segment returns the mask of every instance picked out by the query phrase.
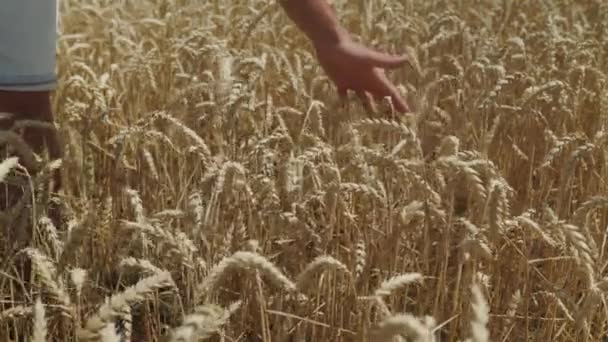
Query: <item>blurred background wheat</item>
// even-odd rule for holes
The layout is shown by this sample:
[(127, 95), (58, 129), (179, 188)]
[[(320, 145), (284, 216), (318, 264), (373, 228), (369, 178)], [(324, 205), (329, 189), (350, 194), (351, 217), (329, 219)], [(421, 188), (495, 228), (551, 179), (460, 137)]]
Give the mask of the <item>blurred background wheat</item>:
[[(602, 341), (607, 335), (608, 195), (606, 164), (608, 89), (608, 4), (599, 0), (393, 0), (332, 2), (344, 26), (364, 42), (390, 52), (411, 54), (412, 64), (390, 74), (412, 106), (414, 112), (396, 116), (387, 101), (371, 114), (354, 98), (344, 107), (316, 61), (310, 45), (273, 0), (61, 0), (61, 34), (58, 43), (60, 85), (53, 97), (66, 154), (61, 163), (33, 155), (11, 130), (1, 140), (42, 170), (32, 178), (25, 176), (15, 158), (6, 158), (0, 167), (0, 178), (21, 185), (25, 195), (0, 217), (4, 228), (0, 254), (0, 340), (61, 341), (365, 341)], [(59, 167), (64, 190), (57, 197), (48, 191), (49, 175)], [(23, 258), (32, 262), (32, 282), (28, 286), (14, 265)], [(49, 218), (49, 203), (61, 207), (65, 219), (59, 224)], [(25, 245), (16, 236), (31, 228), (33, 243)]]

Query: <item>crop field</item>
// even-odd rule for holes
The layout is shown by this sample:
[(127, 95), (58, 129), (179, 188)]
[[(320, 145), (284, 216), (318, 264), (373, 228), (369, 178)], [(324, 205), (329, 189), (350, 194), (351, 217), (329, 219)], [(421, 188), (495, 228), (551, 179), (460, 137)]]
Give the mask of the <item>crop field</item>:
[[(313, 47), (274, 0), (60, 0), (60, 33), (57, 43), (59, 84), (52, 98), (64, 150), (62, 161), (33, 154), (17, 135), (26, 122), (2, 133), (2, 143), (40, 171), (30, 175), (16, 158), (6, 155), (0, 165), (0, 179), (21, 186), (24, 195), (0, 216), (0, 341), (227, 341), (359, 341), (364, 342), (497, 341), (605, 341), (608, 336), (608, 180), (606, 146), (608, 142), (608, 2), (597, 0), (331, 0), (342, 25), (360, 42), (394, 54), (409, 54), (411, 62), (387, 73), (411, 106), (409, 114), (395, 113), (388, 98), (369, 111), (353, 93), (343, 102), (317, 61)], [(56, 194), (49, 190), (54, 169), (61, 173), (62, 190)], [(20, 272), (29, 260), (32, 273)], [(61, 220), (50, 220), (60, 210)]]

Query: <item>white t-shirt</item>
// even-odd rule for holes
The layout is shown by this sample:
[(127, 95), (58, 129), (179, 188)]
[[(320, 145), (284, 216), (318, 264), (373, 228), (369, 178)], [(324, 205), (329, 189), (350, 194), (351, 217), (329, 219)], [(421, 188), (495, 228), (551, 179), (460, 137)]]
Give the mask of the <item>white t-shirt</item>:
[(0, 90), (49, 90), (55, 87), (56, 79), (55, 65), (56, 61), (57, 15), (57, 0), (0, 0), (0, 61)]

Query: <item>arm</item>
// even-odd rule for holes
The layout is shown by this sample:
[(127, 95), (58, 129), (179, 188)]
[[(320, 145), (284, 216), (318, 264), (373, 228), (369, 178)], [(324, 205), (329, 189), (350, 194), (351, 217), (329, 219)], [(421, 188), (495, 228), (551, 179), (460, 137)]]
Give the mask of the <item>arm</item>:
[(409, 108), (397, 89), (388, 79), (382, 69), (401, 67), (407, 60), (406, 56), (393, 56), (370, 49), (353, 41), (346, 30), (341, 26), (327, 0), (278, 0), (288, 16), (295, 24), (312, 42), (315, 48), (319, 62), (330, 78), (337, 86), (340, 97), (344, 98), (348, 90), (353, 90), (361, 97), (368, 109), (372, 109), (371, 98), (381, 99), (387, 96), (391, 98), (394, 108), (400, 112), (408, 112)]
[(346, 37), (347, 33), (340, 25), (327, 0), (280, 0), (281, 5), (288, 16), (296, 25), (300, 29), (313, 41), (325, 40), (337, 43)]

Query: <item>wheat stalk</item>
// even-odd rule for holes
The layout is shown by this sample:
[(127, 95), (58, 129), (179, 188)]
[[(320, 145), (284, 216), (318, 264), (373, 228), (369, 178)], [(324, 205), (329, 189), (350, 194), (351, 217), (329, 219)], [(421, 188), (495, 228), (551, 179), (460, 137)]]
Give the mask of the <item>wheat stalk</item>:
[(288, 291), (293, 291), (298, 287), (290, 280), (274, 265), (264, 257), (256, 253), (243, 251), (239, 251), (230, 256), (223, 258), (209, 273), (202, 282), (198, 285), (197, 294), (200, 299), (203, 294), (209, 295), (214, 292), (220, 284), (222, 278), (232, 271), (241, 269), (246, 270), (254, 269), (260, 272), (277, 287), (282, 288)]
[(102, 304), (94, 315), (87, 319), (84, 327), (78, 330), (78, 334), (79, 338), (86, 341), (95, 339), (99, 337), (103, 329), (125, 313), (126, 308), (132, 305), (143, 301), (157, 290), (161, 288), (174, 287), (174, 282), (169, 272), (165, 271), (140, 280), (137, 284), (128, 288), (123, 292), (113, 295), (103, 304)]
[(36, 302), (34, 306), (34, 322), (33, 333), (31, 339), (32, 342), (45, 342), (47, 339), (47, 324), (45, 316), (45, 310), (40, 298), (37, 298)]

